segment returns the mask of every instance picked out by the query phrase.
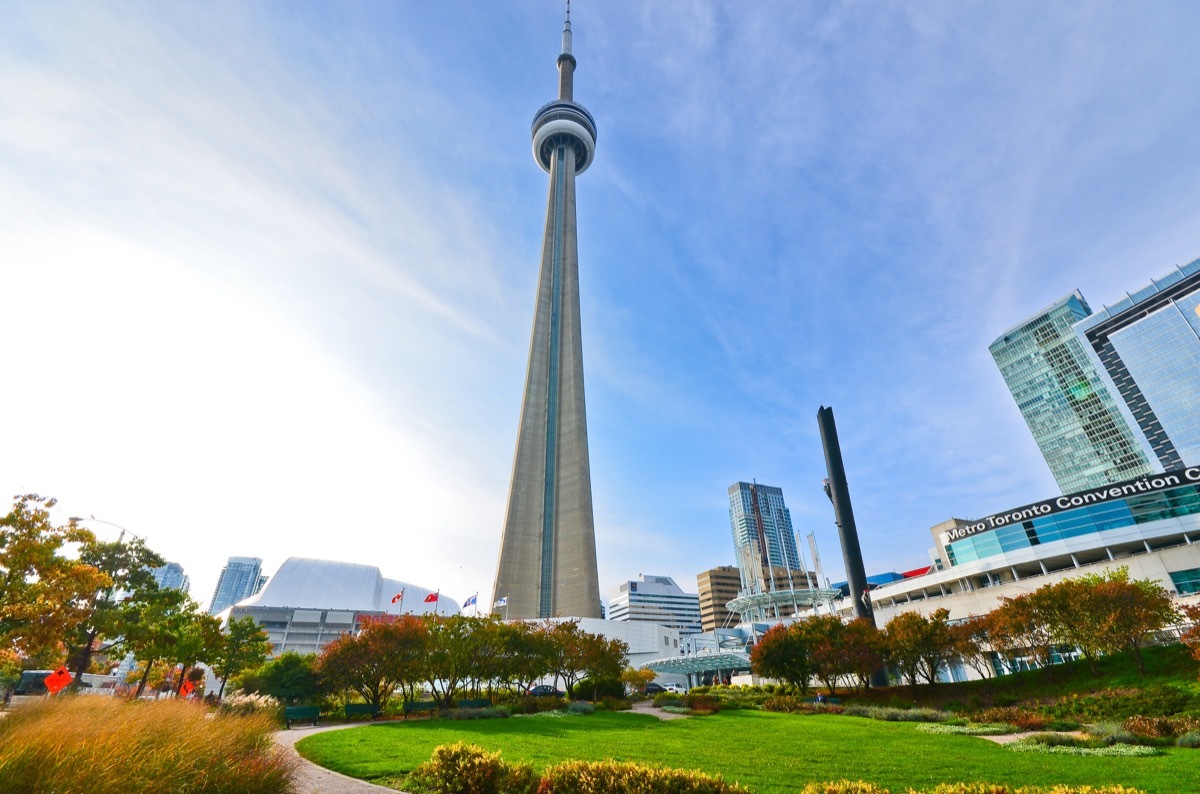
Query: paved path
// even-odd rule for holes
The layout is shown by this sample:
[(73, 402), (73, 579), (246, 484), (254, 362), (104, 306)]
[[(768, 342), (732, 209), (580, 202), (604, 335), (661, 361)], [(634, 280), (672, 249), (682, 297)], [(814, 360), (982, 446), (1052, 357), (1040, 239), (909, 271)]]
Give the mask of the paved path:
[(295, 794), (368, 794), (372, 792), (390, 792), (396, 794), (396, 790), (376, 785), (332, 771), (306, 760), (295, 751), (294, 744), (306, 736), (326, 731), (366, 726), (362, 724), (351, 724), (299, 727), (277, 731), (274, 735), (275, 743), (284, 748), (298, 760), (297, 770), (293, 780)]
[[(294, 783), (296, 794), (368, 794), (372, 792), (389, 792), (396, 794), (396, 790), (376, 785), (329, 770), (305, 759), (295, 751), (294, 744), (306, 736), (326, 731), (368, 726), (361, 723), (351, 724), (298, 727), (277, 731), (274, 735), (275, 742), (296, 758), (298, 762)], [(652, 706), (651, 701), (641, 701), (634, 704), (632, 711), (641, 714), (648, 714), (662, 720), (682, 719), (688, 715), (665, 712)]]
[(647, 714), (654, 716), (661, 720), (670, 720), (684, 718), (690, 715), (669, 712), (653, 707), (651, 700), (634, 702), (632, 710), (634, 713)]

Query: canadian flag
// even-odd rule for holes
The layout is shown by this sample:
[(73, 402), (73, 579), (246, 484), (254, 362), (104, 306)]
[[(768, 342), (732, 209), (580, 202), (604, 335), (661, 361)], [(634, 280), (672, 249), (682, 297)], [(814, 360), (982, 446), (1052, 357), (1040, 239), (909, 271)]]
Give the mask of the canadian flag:
[(398, 593), (392, 597), (391, 602), (393, 604), (403, 600), (404, 591), (403, 589)]
[(430, 594), (425, 597), (424, 602), (429, 603), (437, 602), (439, 598), (439, 593), (433, 593), (435, 594)]

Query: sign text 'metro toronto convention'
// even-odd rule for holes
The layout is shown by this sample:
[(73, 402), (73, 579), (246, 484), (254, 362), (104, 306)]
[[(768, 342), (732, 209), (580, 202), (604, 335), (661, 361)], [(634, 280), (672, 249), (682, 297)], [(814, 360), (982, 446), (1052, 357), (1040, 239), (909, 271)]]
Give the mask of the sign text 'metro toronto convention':
[(950, 542), (978, 533), (1084, 506), (1099, 504), (1132, 496), (1147, 494), (1191, 483), (1200, 485), (1200, 467), (1190, 467), (1142, 477), (1125, 482), (1052, 498), (978, 520), (943, 533), (943, 542)]

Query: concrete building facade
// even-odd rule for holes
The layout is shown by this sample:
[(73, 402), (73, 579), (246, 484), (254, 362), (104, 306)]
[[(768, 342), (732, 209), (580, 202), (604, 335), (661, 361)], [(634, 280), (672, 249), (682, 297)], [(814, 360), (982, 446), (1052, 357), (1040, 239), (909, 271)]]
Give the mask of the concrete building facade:
[[(523, 400), (506, 515), (493, 594), (493, 610), (512, 619), (568, 616), (600, 618), (602, 612), (599, 592), (585, 406), (579, 294), (575, 178), (589, 167), (595, 150), (596, 126), (589, 112), (573, 100), (573, 77), (576, 61), (572, 54), (569, 9), (558, 63), (558, 99), (540, 108), (533, 121), (533, 154), (538, 165), (549, 174), (550, 184), (535, 312)], [(494, 606), (503, 599), (504, 609)]]
[(693, 593), (685, 593), (671, 577), (640, 574), (638, 580), (629, 580), (614, 587), (609, 601), (608, 616), (609, 621), (650, 622), (676, 629), (681, 636), (699, 633), (702, 629), (699, 596)]
[(291, 650), (301, 654), (319, 653), (328, 642), (343, 634), (358, 630), (365, 619), (407, 614), (461, 614), (456, 599), (431, 589), (384, 577), (376, 566), (302, 558), (288, 558), (261, 592), (234, 605), (229, 610), (230, 620), (251, 616), (268, 632), (273, 657)]
[(741, 586), (741, 576), (737, 566), (718, 566), (700, 573), (697, 577), (698, 592), (702, 627), (705, 633), (737, 624), (739, 617), (728, 609), (727, 604), (738, 596)]

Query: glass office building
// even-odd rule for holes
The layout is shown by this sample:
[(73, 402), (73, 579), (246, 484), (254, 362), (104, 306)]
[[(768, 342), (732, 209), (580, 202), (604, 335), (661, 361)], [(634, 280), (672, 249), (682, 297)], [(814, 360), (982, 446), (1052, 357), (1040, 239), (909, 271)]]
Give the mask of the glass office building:
[(1164, 470), (1200, 463), (1200, 260), (1196, 260), (1128, 296), (1118, 303), (1078, 322), (1074, 329), (1086, 341), (1113, 393), (1120, 396), (1148, 447)]
[(802, 571), (791, 519), (780, 488), (754, 483), (738, 482), (729, 487), (729, 512), (734, 545), (744, 589), (774, 589), (788, 586), (785, 581), (772, 586), (768, 583), (780, 569), (786, 574)]
[(209, 614), (215, 615), (242, 600), (259, 592), (267, 580), (261, 573), (262, 559), (247, 557), (230, 557), (220, 575), (210, 603)]
[(1070, 493), (1159, 471), (1161, 467), (1151, 462), (1150, 455), (1100, 375), (1074, 326), (1093, 312), (1078, 290), (1005, 332), (988, 347), (1062, 492)]

